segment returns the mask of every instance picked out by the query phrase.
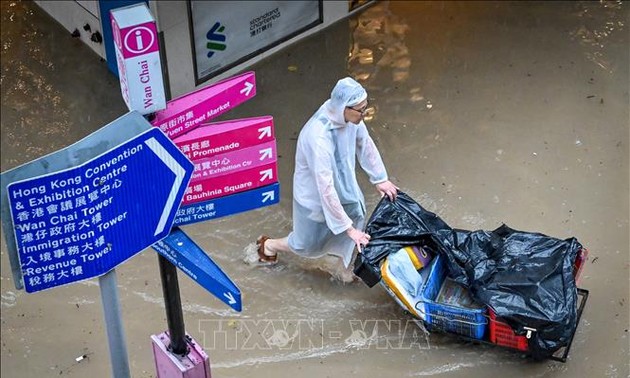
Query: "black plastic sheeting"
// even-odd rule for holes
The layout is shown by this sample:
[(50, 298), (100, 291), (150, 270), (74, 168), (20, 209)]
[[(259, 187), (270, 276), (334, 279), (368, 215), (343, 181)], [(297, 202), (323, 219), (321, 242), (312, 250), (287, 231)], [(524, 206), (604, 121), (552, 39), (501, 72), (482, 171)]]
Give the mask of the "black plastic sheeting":
[(449, 277), (467, 287), (475, 300), (490, 307), (521, 336), (527, 332), (525, 327), (537, 329), (529, 340), (529, 351), (534, 358), (544, 359), (569, 343), (577, 327), (577, 289), (573, 273), (573, 265), (582, 245), (574, 238), (561, 240), (538, 233), (517, 231), (504, 225), (493, 231), (470, 231), (453, 229), (435, 214), (424, 209), (405, 193), (401, 192), (393, 203), (386, 196), (378, 203), (367, 224), (365, 232), (371, 235), (371, 240), (357, 257), (355, 264), (355, 272), (370, 288), (380, 281), (379, 265), (383, 258), (405, 246), (420, 244), (448, 259)]

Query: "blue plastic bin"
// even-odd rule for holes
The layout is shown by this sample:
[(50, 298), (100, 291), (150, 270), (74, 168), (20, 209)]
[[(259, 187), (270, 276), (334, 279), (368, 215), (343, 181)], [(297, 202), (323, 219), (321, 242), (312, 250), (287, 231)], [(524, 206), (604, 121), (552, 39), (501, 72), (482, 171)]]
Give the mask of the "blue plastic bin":
[(487, 308), (473, 309), (435, 302), (441, 287), (447, 275), (445, 258), (438, 256), (431, 261), (428, 279), (423, 285), (422, 290), (422, 300), (416, 303), (416, 310), (425, 315), (424, 320), (429, 330), (435, 329), (450, 333), (454, 333), (477, 339), (483, 339), (488, 321), (487, 314)]

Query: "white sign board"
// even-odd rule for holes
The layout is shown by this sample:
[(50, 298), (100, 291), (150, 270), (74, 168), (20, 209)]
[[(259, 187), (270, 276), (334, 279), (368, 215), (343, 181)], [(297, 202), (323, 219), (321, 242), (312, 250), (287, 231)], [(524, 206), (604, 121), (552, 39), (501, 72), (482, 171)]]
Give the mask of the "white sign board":
[(111, 18), (113, 35), (122, 96), (130, 111), (137, 111), (142, 114), (149, 114), (166, 108), (166, 101), (160, 61), (158, 36), (156, 24), (145, 2), (130, 6), (111, 10)]
[(192, 0), (190, 3), (193, 32), (196, 76), (197, 84), (247, 59), (252, 56), (294, 36), (322, 22), (320, 1), (214, 1)]

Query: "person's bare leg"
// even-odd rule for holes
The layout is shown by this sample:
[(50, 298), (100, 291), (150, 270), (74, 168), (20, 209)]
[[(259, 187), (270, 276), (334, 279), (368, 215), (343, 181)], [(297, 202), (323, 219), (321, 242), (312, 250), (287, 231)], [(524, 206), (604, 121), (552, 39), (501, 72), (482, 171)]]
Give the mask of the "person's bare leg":
[(288, 237), (278, 239), (267, 239), (264, 244), (264, 254), (268, 256), (272, 256), (276, 255), (281, 252), (283, 253), (288, 252), (293, 252), (289, 246), (288, 241)]
[(356, 280), (356, 276), (354, 274), (352, 264), (350, 266), (346, 267), (343, 262), (343, 259), (338, 256), (329, 254), (322, 257), (320, 269), (327, 272), (335, 279), (340, 281), (344, 283), (350, 283)]
[(358, 281), (359, 279), (354, 273), (354, 269), (353, 264), (350, 264), (347, 268), (343, 263), (343, 261), (340, 261), (341, 271), (340, 276), (340, 280), (344, 283), (350, 283)]

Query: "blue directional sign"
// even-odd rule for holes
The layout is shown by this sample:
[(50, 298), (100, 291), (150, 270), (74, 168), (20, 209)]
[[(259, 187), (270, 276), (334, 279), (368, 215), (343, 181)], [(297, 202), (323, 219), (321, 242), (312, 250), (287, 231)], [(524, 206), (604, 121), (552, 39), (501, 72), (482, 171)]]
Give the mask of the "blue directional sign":
[(251, 190), (209, 200), (185, 206), (181, 206), (177, 213), (173, 224), (179, 226), (218, 218), (264, 207), (279, 203), (279, 183), (274, 184)]
[(203, 287), (238, 312), (242, 310), (241, 294), (240, 290), (218, 266), (212, 261), (210, 257), (181, 230), (175, 227), (169, 235), (152, 246), (155, 250), (159, 253)]
[(167, 235), (170, 231), (175, 215), (191, 176), (194, 166), (158, 128), (151, 128), (79, 166), (12, 183), (6, 187), (24, 285), (27, 292), (34, 292), (102, 275)]

